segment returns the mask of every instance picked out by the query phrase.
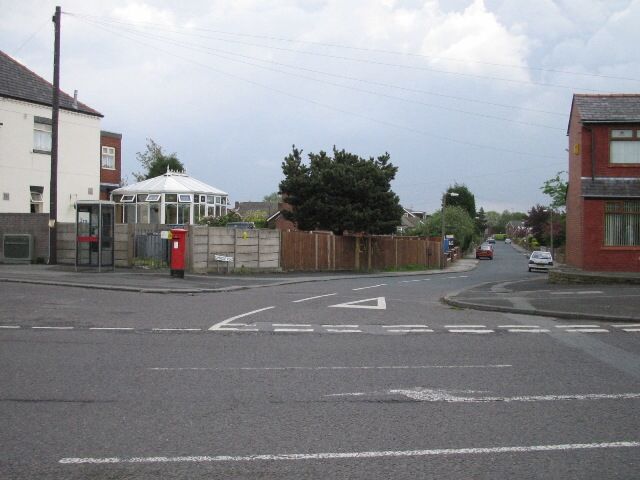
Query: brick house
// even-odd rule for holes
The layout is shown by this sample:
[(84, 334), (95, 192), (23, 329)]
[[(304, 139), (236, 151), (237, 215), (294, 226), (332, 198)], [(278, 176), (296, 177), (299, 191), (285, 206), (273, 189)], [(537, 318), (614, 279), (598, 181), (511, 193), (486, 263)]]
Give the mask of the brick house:
[(566, 263), (571, 266), (592, 271), (621, 271), (640, 272), (640, 94), (618, 94), (594, 95), (576, 94), (573, 98), (568, 128), (569, 146), (569, 185), (567, 193), (567, 228)]
[(122, 134), (104, 131), (101, 131), (100, 138), (101, 157), (100, 174), (100, 200), (109, 200), (112, 191), (120, 187), (121, 181), (121, 146)]

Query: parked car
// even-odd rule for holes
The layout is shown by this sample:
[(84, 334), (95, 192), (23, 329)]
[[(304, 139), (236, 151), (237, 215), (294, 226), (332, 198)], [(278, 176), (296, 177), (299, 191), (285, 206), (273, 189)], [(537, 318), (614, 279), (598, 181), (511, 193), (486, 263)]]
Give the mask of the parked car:
[(495, 244), (496, 242), (495, 238), (491, 237), (489, 238), (488, 238), (487, 242), (490, 244)]
[(533, 270), (547, 270), (553, 266), (553, 260), (552, 256), (550, 252), (542, 251), (533, 251), (529, 259), (528, 266), (528, 271), (530, 272)]
[(505, 244), (511, 244), (512, 242), (513, 241), (509, 238), (506, 238), (505, 240)]
[(487, 243), (483, 243), (483, 244), (479, 246), (476, 250), (476, 259), (487, 258), (488, 258), (493, 261), (493, 249), (491, 245)]

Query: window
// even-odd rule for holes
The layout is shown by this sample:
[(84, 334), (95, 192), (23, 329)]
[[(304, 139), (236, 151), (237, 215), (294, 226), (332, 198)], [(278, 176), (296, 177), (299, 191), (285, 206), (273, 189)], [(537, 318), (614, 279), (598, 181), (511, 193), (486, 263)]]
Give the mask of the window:
[(129, 194), (125, 194), (127, 195), (122, 195), (122, 197), (120, 201), (123, 203), (127, 203), (134, 202), (135, 200), (135, 195)]
[(640, 200), (606, 202), (605, 207), (605, 246), (640, 246)]
[(160, 194), (149, 194), (148, 196), (147, 194), (146, 201), (149, 202), (156, 202), (160, 201)]
[(192, 201), (192, 195), (190, 194), (179, 194), (178, 197), (178, 201), (182, 203), (191, 203)]
[(43, 213), (43, 187), (39, 186), (30, 186), (30, 213)]
[(50, 119), (39, 117), (34, 117), (34, 143), (33, 150), (36, 152), (47, 153), (51, 152), (52, 125)]
[(115, 162), (115, 148), (111, 147), (103, 146), (102, 149), (102, 160), (101, 164), (102, 168), (109, 169), (116, 169)]
[(610, 163), (619, 165), (632, 164), (640, 164), (640, 130), (624, 129), (616, 129), (611, 130), (610, 151)]

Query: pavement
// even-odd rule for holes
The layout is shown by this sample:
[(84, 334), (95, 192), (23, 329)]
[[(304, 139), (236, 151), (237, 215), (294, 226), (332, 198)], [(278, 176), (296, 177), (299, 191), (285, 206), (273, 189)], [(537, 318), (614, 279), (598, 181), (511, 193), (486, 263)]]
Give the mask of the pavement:
[(422, 271), (406, 271), (367, 273), (340, 272), (322, 272), (250, 274), (234, 275), (226, 274), (185, 274), (184, 279), (171, 277), (168, 269), (154, 269), (120, 268), (98, 272), (94, 270), (76, 270), (74, 266), (58, 265), (42, 265), (34, 264), (22, 265), (0, 264), (0, 282), (23, 283), (133, 292), (179, 294), (187, 294), (223, 292), (245, 289), (301, 283), (363, 278), (371, 278), (438, 274), (470, 271), (476, 267), (478, 261), (470, 259), (461, 259), (450, 265), (444, 270), (435, 269)]

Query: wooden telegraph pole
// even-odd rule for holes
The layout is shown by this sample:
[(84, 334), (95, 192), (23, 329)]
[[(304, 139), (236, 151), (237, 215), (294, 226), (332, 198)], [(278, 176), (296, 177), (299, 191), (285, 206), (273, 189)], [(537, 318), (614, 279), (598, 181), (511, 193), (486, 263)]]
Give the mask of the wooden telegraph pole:
[(55, 26), (54, 45), (54, 62), (53, 85), (52, 108), (52, 120), (50, 186), (50, 206), (49, 229), (49, 264), (57, 264), (57, 230), (56, 226), (57, 218), (57, 188), (58, 166), (58, 134), (59, 112), (59, 86), (60, 64), (60, 41), (61, 19), (61, 6), (56, 6), (55, 13), (52, 19)]

